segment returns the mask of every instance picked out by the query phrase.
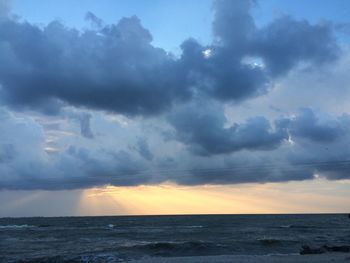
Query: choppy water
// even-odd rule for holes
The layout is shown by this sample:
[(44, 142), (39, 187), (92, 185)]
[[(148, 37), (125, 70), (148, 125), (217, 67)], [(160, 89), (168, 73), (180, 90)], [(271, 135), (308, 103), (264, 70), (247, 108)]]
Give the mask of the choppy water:
[(71, 217), (49, 218), (0, 218), (0, 262), (120, 262), (131, 259), (153, 256), (164, 256), (168, 257), (177, 256), (213, 255), (232, 254), (292, 254), (299, 253), (301, 246), (305, 244), (314, 246), (329, 245), (350, 245), (350, 220), (347, 215), (335, 214), (327, 215), (225, 215), (191, 216), (154, 216), (122, 217)]

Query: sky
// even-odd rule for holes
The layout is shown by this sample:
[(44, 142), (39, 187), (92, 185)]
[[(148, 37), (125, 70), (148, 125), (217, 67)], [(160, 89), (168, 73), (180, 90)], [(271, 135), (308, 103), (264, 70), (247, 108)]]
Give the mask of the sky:
[(122, 215), (133, 214), (284, 213), (348, 212), (350, 208), (350, 107), (348, 103), (350, 96), (350, 49), (350, 2), (345, 0), (331, 1), (221, 0), (83, 1), (0, 0), (0, 201), (0, 216)]

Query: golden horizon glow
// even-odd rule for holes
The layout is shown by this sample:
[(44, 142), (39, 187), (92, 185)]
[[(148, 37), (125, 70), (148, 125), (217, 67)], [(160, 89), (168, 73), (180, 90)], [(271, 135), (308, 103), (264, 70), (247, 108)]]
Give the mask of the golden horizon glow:
[(145, 185), (129, 187), (123, 187), (107, 186), (103, 188), (95, 188), (84, 190), (81, 194), (77, 213), (83, 215), (159, 215), (192, 214), (249, 214), (282, 213), (319, 213), (346, 212), (350, 210), (350, 205), (348, 201), (350, 197), (350, 180), (336, 181), (328, 181), (322, 178), (308, 181), (280, 183), (252, 184), (220, 185), (182, 186), (170, 183), (159, 185)]

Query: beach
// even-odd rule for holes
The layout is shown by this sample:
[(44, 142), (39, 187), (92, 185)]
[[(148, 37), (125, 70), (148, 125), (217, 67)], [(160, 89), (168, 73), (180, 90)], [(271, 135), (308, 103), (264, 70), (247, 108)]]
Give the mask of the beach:
[(170, 258), (160, 257), (162, 258), (153, 257), (145, 259), (131, 261), (131, 263), (236, 263), (234, 262), (241, 263), (302, 263), (306, 262), (309, 263), (331, 263), (329, 262), (337, 263), (350, 262), (350, 253), (329, 253), (331, 254), (311, 255), (256, 255), (232, 255), (210, 256), (183, 257), (176, 257)]

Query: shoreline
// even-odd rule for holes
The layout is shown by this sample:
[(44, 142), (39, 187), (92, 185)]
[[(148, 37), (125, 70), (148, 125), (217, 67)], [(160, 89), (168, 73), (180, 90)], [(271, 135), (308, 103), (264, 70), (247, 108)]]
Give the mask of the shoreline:
[(136, 260), (128, 261), (126, 262), (133, 263), (235, 263), (233, 262), (242, 263), (282, 263), (302, 263), (306, 262), (313, 263), (350, 263), (350, 253), (325, 253), (327, 254), (309, 255), (231, 255), (209, 256), (176, 257), (153, 257)]

